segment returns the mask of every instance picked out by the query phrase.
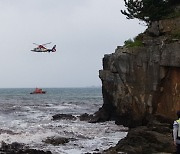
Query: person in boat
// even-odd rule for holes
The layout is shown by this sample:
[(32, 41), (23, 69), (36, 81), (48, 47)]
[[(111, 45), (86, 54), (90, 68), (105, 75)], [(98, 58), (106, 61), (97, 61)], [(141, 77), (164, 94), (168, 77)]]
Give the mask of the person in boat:
[(177, 149), (176, 153), (179, 154), (180, 154), (180, 110), (176, 112), (178, 113), (177, 114), (178, 120), (174, 121), (173, 128), (173, 135), (174, 143), (176, 147), (176, 151)]

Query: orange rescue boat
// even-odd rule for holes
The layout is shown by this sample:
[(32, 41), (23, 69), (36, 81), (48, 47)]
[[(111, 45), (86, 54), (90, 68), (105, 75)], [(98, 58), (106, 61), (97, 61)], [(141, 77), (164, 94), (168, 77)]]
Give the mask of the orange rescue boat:
[(45, 94), (47, 92), (42, 90), (43, 89), (37, 88), (32, 92), (29, 94)]

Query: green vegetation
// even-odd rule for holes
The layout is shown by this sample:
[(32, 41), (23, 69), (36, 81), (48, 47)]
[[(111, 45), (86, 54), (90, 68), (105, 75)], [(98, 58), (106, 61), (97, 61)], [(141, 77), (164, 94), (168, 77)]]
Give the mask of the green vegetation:
[(127, 47), (138, 47), (143, 46), (143, 44), (141, 38), (140, 40), (138, 35), (137, 37), (136, 37), (132, 40), (133, 39), (129, 39), (124, 42), (124, 45)]
[(127, 18), (128, 19), (132, 19), (136, 18), (140, 20), (144, 21), (148, 24), (149, 24), (153, 21), (156, 21), (162, 19), (175, 12), (174, 9), (176, 6), (176, 5), (180, 4), (180, 1), (178, 0), (124, 0), (127, 10), (121, 10), (121, 13), (125, 15)]

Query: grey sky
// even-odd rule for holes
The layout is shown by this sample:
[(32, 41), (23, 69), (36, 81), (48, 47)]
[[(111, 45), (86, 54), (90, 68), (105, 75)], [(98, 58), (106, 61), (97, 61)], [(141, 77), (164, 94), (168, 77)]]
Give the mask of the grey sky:
[[(144, 31), (145, 27), (138, 24), (140, 22), (136, 20), (127, 20), (119, 11), (124, 8), (124, 0), (12, 0), (0, 0), (0, 54), (1, 52), (0, 61), (0, 88), (19, 87), (75, 87), (96, 86), (100, 86), (101, 82), (98, 76), (98, 72), (102, 67), (102, 59), (105, 54), (112, 53), (118, 45), (122, 45), (125, 40), (135, 37), (137, 34)], [(46, 47), (51, 48), (55, 43), (57, 46), (57, 53), (36, 53), (29, 51), (35, 47), (32, 42), (39, 44), (50, 42), (53, 42)]]

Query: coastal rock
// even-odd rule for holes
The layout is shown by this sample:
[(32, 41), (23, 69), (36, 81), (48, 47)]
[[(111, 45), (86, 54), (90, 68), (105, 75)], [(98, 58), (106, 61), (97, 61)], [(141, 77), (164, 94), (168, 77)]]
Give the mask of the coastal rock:
[(34, 149), (27, 148), (25, 145), (20, 143), (14, 142), (10, 144), (4, 143), (6, 142), (1, 142), (0, 153), (3, 154), (53, 154), (49, 151), (46, 151)]
[(158, 21), (153, 22), (141, 36), (142, 46), (129, 47), (125, 46), (117, 48), (114, 53), (108, 55), (104, 55), (103, 62), (103, 69), (99, 71), (99, 76), (102, 82), (103, 106), (95, 113), (94, 117), (96, 117), (97, 121), (115, 120), (116, 124), (123, 125), (130, 128), (128, 135), (115, 146), (103, 152), (107, 154), (118, 153), (124, 152), (125, 153), (132, 154), (171, 153), (175, 153), (175, 146), (173, 145), (172, 128), (173, 120), (176, 119), (176, 111), (180, 109), (180, 25), (180, 17)]
[(73, 140), (68, 138), (62, 137), (58, 137), (52, 136), (54, 137), (48, 137), (46, 140), (42, 141), (48, 144), (51, 144), (55, 146), (60, 145), (67, 143), (71, 140)]
[(145, 126), (139, 126), (135, 128), (131, 128), (129, 131), (127, 136), (123, 139), (119, 141), (115, 147), (112, 147), (104, 151), (103, 154), (121, 153), (134, 154), (143, 154), (162, 153), (175, 153), (175, 147), (173, 143), (172, 134), (172, 124), (170, 120), (169, 122), (170, 119), (163, 117), (160, 115), (155, 115), (151, 121)]
[(104, 151), (105, 154), (110, 154), (115, 153), (122, 152), (130, 154), (141, 154), (164, 153), (171, 153), (175, 152), (175, 147), (173, 144), (171, 136), (172, 134), (168, 132), (159, 132), (152, 130), (157, 128), (155, 127), (150, 127), (143, 126), (139, 127), (131, 129), (126, 137), (120, 141), (118, 143), (116, 146)]
[[(101, 109), (96, 113), (101, 121), (115, 119), (117, 124), (122, 124), (130, 128), (138, 126), (145, 125), (149, 122), (149, 117), (150, 117), (156, 114), (170, 118), (172, 120), (176, 118), (176, 110), (180, 109), (180, 70), (180, 40), (173, 41), (175, 32), (180, 31), (179, 26), (180, 18), (173, 18), (175, 19), (164, 20), (152, 23), (153, 27), (149, 27), (144, 34), (141, 34), (144, 45), (139, 47), (118, 47), (114, 53), (104, 56), (103, 61), (103, 70), (99, 70), (99, 76), (102, 81), (102, 90), (104, 103)], [(149, 33), (154, 33), (153, 37)]]
[(51, 120), (76, 120), (76, 117), (70, 114), (57, 114), (52, 116), (53, 119)]
[(79, 116), (80, 121), (91, 121), (92, 120), (94, 116), (86, 113), (83, 114)]
[(105, 110), (104, 112), (100, 109), (101, 112), (99, 112), (99, 111), (94, 114), (88, 114), (86, 113), (79, 116), (80, 120), (82, 121), (86, 121), (90, 123), (103, 122), (107, 121), (108, 120), (107, 115)]
[(166, 34), (172, 34), (176, 33), (180, 31), (180, 17), (177, 18), (173, 19), (175, 18), (168, 19), (157, 21), (152, 22), (148, 29), (147, 30), (148, 33), (153, 36), (158, 36)]
[(0, 134), (4, 134), (4, 133), (13, 135), (18, 134), (13, 132), (14, 131), (8, 130), (0, 129)]

